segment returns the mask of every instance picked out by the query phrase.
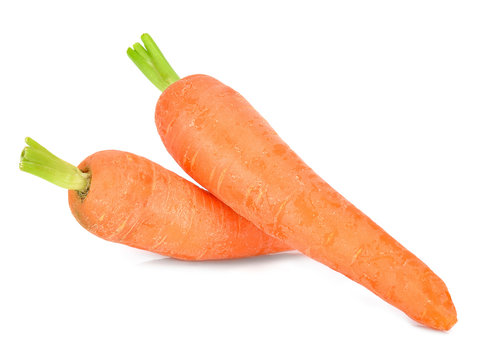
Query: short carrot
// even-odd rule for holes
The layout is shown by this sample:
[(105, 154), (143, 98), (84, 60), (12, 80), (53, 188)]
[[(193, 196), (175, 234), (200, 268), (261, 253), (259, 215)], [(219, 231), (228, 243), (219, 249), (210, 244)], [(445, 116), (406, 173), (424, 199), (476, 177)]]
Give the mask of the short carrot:
[(240, 258), (289, 250), (289, 247), (265, 234), (206, 191), (147, 159), (130, 153), (110, 150), (98, 152), (86, 158), (78, 168), (56, 157), (32, 139), (26, 138), (27, 147), (23, 151), (20, 164), (20, 169), (40, 177), (69, 190), (68, 196), (70, 208), (77, 221), (87, 230), (101, 238), (133, 247), (184, 260), (206, 260)]
[(457, 321), (455, 308), (444, 282), (421, 261), (331, 187), (298, 157), (261, 116), (240, 94), (210, 76), (194, 75), (180, 79), (168, 63), (150, 36), (145, 33), (142, 37), (145, 48), (138, 43), (128, 50), (129, 57), (139, 68), (162, 92), (156, 107), (156, 125), (164, 145), (180, 166), (200, 184), (242, 216), (270, 235), (284, 241), (292, 247), (354, 280), (404, 312), (413, 319), (429, 327), (442, 330), (450, 329)]

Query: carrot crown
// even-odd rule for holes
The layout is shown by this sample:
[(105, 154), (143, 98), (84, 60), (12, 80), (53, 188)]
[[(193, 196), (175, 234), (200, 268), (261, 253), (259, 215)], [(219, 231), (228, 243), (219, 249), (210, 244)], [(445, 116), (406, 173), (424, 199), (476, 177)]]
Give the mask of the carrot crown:
[(163, 92), (171, 84), (180, 79), (168, 62), (150, 35), (146, 33), (140, 37), (144, 45), (143, 47), (140, 43), (135, 43), (132, 48), (128, 48), (127, 53), (128, 56), (140, 70), (157, 88)]
[(19, 166), (20, 170), (24, 171), (42, 178), (54, 184), (69, 190), (75, 190), (84, 195), (88, 190), (90, 185), (90, 173), (84, 173), (76, 167), (55, 156), (50, 152), (31, 138), (27, 137), (25, 141), (28, 146), (23, 149)]

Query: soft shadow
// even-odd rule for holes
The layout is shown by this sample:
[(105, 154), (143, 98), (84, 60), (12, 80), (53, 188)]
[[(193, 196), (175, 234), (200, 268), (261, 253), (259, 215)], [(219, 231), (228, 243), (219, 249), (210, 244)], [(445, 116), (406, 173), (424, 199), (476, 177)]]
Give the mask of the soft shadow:
[(422, 330), (423, 331), (431, 332), (436, 333), (445, 334), (449, 334), (450, 330), (452, 330), (452, 328), (449, 330), (439, 330), (428, 327), (417, 322), (411, 319), (409, 319), (409, 320), (413, 326)]
[(235, 259), (217, 260), (195, 261), (188, 261), (165, 257), (165, 258), (156, 259), (143, 262), (138, 266), (184, 266), (192, 268), (193, 267), (207, 267), (216, 268), (230, 266), (248, 266), (246, 265), (256, 266), (271, 263), (288, 261), (302, 257), (303, 255), (296, 251), (289, 251), (280, 253)]

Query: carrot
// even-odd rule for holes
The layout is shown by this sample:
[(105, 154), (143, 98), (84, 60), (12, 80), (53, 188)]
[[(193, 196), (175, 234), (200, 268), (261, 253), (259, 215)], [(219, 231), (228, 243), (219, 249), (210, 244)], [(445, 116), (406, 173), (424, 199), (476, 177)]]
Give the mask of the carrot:
[(86, 158), (77, 168), (56, 157), (32, 139), (26, 138), (27, 147), (23, 151), (20, 164), (21, 170), (41, 177), (53, 183), (69, 190), (68, 195), (70, 208), (77, 221), (87, 230), (100, 238), (184, 260), (208, 260), (237, 258), (271, 253), (288, 250), (289, 247), (266, 235), (249, 222), (235, 213), (228, 207), (206, 191), (147, 159), (130, 153), (113, 150), (98, 152)]
[(138, 44), (128, 51), (129, 56), (139, 68), (162, 92), (156, 107), (156, 125), (164, 145), (180, 166), (200, 184), (242, 216), (270, 235), (284, 241), (292, 247), (354, 280), (404, 312), (413, 319), (429, 327), (442, 330), (450, 329), (457, 321), (455, 308), (445, 284), (421, 261), (331, 187), (298, 157), (261, 116), (239, 93), (215, 79), (205, 75), (194, 75), (179, 79), (150, 36), (145, 33), (142, 37), (145, 48)]

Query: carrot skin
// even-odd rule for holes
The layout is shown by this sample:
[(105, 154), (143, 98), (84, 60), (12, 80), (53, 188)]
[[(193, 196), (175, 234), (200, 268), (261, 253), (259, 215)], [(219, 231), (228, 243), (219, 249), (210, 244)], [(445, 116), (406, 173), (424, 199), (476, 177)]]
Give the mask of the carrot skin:
[(213, 78), (205, 75), (192, 75), (173, 83), (161, 95), (156, 108), (156, 125), (164, 145), (180, 166), (200, 184), (234, 210), (271, 236), (282, 240), (292, 247), (361, 284), (420, 323), (435, 329), (446, 330), (451, 328), (457, 320), (455, 309), (445, 283), (422, 262), (331, 187), (303, 162), (276, 133), (259, 113), (237, 92)]
[(76, 191), (68, 191), (69, 205), (74, 216), (83, 227), (100, 238), (183, 260), (209, 260), (247, 257), (289, 250), (289, 247), (265, 234), (206, 191), (149, 160), (133, 154), (119, 151), (101, 151), (90, 156), (78, 166), (83, 171), (91, 173), (90, 189), (83, 200)]

